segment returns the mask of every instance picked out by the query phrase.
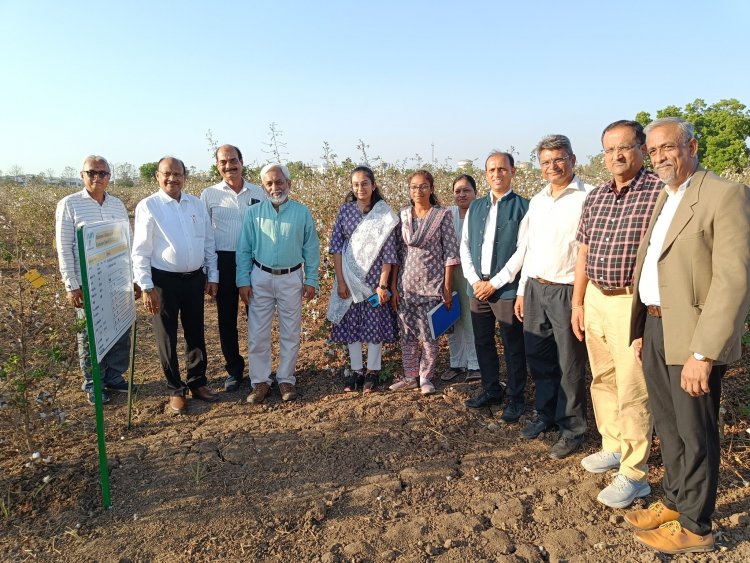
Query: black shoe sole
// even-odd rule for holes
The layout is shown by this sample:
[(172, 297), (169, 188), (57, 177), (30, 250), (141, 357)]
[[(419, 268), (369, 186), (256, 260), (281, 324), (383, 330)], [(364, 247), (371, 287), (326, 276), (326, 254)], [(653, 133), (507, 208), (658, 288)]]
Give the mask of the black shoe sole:
[(496, 405), (498, 406), (502, 404), (502, 400), (495, 401), (486, 401), (480, 404), (469, 404), (468, 401), (464, 403), (466, 407), (474, 409), (478, 409), (492, 406)]

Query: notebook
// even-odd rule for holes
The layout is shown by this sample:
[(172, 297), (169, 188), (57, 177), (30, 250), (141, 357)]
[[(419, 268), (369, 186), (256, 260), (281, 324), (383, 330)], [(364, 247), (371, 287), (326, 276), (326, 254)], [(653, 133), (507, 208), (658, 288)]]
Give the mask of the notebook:
[(435, 339), (445, 333), (450, 327), (454, 325), (459, 318), (461, 313), (460, 304), (458, 294), (455, 290), (452, 294), (452, 307), (449, 309), (442, 303), (430, 310), (428, 314), (428, 317), (432, 338)]

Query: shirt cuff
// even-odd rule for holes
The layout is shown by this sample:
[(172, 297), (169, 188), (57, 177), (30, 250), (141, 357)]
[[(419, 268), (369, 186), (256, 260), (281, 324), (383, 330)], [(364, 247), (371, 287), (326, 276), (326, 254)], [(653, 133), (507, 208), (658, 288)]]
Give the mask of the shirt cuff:
[(490, 280), (491, 285), (496, 289), (500, 289), (503, 286), (507, 284), (509, 280), (509, 276), (506, 269), (504, 268)]

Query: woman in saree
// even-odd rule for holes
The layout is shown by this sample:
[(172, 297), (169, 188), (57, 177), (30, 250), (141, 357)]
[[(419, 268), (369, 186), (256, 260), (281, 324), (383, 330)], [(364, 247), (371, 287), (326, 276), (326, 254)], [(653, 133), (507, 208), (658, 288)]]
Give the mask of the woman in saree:
[(393, 305), (398, 310), (403, 369), (403, 377), (389, 388), (395, 391), (419, 388), (423, 396), (435, 393), (433, 382), (438, 356), (438, 341), (432, 337), (428, 317), (429, 311), (442, 303), (449, 308), (452, 302), (452, 270), (460, 263), (458, 242), (454, 228), (452, 214), (447, 208), (440, 207), (434, 193), (434, 178), (428, 170), (417, 170), (408, 177), (411, 205), (401, 210), (400, 266), (395, 267), (398, 271), (397, 283), (393, 290)]
[[(392, 266), (397, 263), (397, 233), (398, 217), (383, 199), (371, 168), (359, 165), (350, 174), (351, 190), (340, 209), (334, 225), (329, 251), (333, 256), (336, 275), (327, 317), (334, 323), (332, 341), (348, 344), (351, 372), (344, 380), (344, 392), (351, 392), (362, 386), (365, 393), (371, 392), (378, 382), (381, 363), (383, 342), (396, 341), (394, 313), (388, 303), (390, 299), (388, 282)], [(367, 343), (367, 367), (365, 371), (363, 359), (363, 343)]]

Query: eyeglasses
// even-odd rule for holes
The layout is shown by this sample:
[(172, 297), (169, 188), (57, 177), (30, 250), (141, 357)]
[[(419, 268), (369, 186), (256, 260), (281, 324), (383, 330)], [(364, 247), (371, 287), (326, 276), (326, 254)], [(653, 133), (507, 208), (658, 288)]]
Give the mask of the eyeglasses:
[(570, 156), (556, 158), (555, 159), (541, 162), (540, 163), (541, 168), (546, 169), (553, 165), (556, 166), (560, 166), (568, 160), (569, 160)]
[(409, 188), (412, 191), (427, 191), (432, 187), (427, 183), (423, 183), (425, 184), (415, 185), (410, 185)]
[(610, 147), (603, 150), (606, 155), (618, 155), (622, 153), (625, 153), (640, 145), (636, 144), (632, 144), (630, 145), (623, 145), (615, 147)]
[(373, 184), (368, 180), (366, 180), (359, 183), (355, 182), (352, 183), (352, 189), (357, 190), (355, 189), (364, 188), (369, 188), (373, 186)]
[(87, 170), (83, 172), (88, 176), (88, 178), (92, 180), (98, 176), (100, 179), (104, 179), (110, 176), (110, 172), (106, 171)]
[(648, 150), (648, 155), (653, 158), (659, 152), (667, 152), (671, 153), (675, 151), (685, 145), (679, 145), (671, 143), (667, 143), (657, 147), (653, 147)]
[(163, 175), (163, 176), (168, 178), (170, 176), (176, 179), (180, 179), (184, 177), (184, 174), (179, 172), (165, 171), (163, 171), (159, 170), (158, 173)]

